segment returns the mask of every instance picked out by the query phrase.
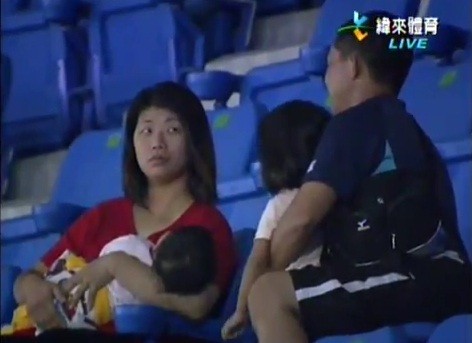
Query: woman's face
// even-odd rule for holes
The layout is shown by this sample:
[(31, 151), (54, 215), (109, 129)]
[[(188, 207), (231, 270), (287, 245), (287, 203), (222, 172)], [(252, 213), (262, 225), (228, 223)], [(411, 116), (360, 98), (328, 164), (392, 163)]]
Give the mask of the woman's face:
[(150, 182), (167, 183), (185, 175), (187, 163), (187, 154), (185, 133), (183, 127), (176, 114), (166, 109), (151, 107), (141, 112), (134, 133), (133, 139), (136, 156), (139, 167), (146, 176)]

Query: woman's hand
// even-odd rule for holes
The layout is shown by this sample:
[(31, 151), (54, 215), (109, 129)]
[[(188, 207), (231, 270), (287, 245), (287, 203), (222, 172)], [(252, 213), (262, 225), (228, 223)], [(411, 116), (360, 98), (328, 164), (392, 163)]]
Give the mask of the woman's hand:
[(57, 284), (54, 284), (45, 280), (38, 275), (33, 274), (29, 274), (22, 277), (19, 286), (24, 300), (24, 304), (31, 319), (37, 326), (41, 330), (65, 327), (65, 323), (59, 314), (56, 308), (55, 303), (56, 300), (62, 303), (65, 303), (67, 299), (65, 294)]
[(70, 294), (69, 303), (69, 308), (75, 308), (81, 299), (85, 296), (88, 290), (88, 294), (86, 300), (87, 308), (90, 312), (93, 308), (96, 296), (98, 291), (109, 284), (114, 279), (113, 275), (109, 272), (111, 263), (113, 262), (113, 253), (102, 257), (92, 262), (63, 282), (61, 286), (64, 291)]

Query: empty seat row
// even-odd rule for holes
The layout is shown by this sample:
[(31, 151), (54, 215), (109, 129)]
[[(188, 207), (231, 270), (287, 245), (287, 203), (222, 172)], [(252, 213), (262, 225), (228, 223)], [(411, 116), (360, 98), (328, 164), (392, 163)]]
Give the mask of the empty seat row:
[[(2, 13), (2, 53), (11, 63), (11, 90), (2, 112), (3, 140), (15, 147), (19, 155), (33, 154), (66, 147), (81, 132), (94, 128), (105, 128), (120, 127), (124, 113), (132, 98), (140, 89), (160, 81), (169, 80), (181, 81), (188, 71), (202, 69), (205, 61), (205, 38), (201, 30), (195, 26), (186, 13), (172, 2), (155, 0), (135, 0), (123, 2), (111, 0), (92, 0), (86, 20), (79, 21), (78, 14), (79, 0), (57, 0), (44, 3), (48, 6), (22, 11)], [(235, 45), (239, 49), (244, 49), (249, 41), (254, 11), (253, 4), (232, 0), (224, 0), (224, 8), (239, 14), (241, 25), (236, 29)], [(219, 32), (214, 26), (211, 31)]]
[[(465, 139), (472, 133), (472, 116), (469, 98), (472, 91), (470, 80), (472, 68), (470, 61), (471, 56), (470, 39), (472, 16), (472, 3), (466, 0), (456, 1), (451, 4), (438, 0), (431, 0), (425, 16), (439, 17), (438, 35), (430, 37), (427, 49), (418, 54), (400, 97), (406, 101), (408, 108), (428, 134), (437, 142)], [(360, 1), (342, 4), (336, 0), (327, 0), (322, 7), (319, 20), (310, 44), (301, 50), (298, 59), (253, 69), (242, 81), (241, 97), (265, 105), (269, 110), (290, 99), (301, 99), (310, 100), (329, 107), (329, 98), (324, 84), (323, 77), (326, 67), (326, 57), (329, 46), (333, 40), (336, 28), (351, 17), (354, 10), (364, 13), (370, 10), (386, 10), (403, 18), (416, 15), (419, 1), (407, 0), (374, 4), (370, 1)]]
[(409, 0), (374, 2), (367, 0), (348, 2), (336, 0), (326, 0), (321, 7), (316, 25), (308, 46), (301, 49), (299, 58), (292, 60), (254, 69), (248, 73), (243, 81), (241, 92), (241, 98), (248, 98), (261, 103), (271, 109), (283, 102), (295, 98), (314, 101), (324, 105), (327, 101), (327, 95), (321, 77), (324, 73), (326, 68), (326, 51), (334, 40), (337, 28), (343, 23), (352, 18), (353, 12), (358, 10), (361, 14), (371, 10), (385, 10), (402, 17), (406, 17), (416, 14), (420, 0)]

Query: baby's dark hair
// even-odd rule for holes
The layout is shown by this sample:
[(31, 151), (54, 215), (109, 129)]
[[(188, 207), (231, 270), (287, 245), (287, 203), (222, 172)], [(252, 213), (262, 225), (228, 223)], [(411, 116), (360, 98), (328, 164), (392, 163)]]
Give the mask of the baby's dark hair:
[(315, 150), (330, 118), (330, 113), (324, 108), (307, 101), (295, 100), (285, 103), (275, 108), (260, 122), (258, 135), (259, 139), (259, 154), (262, 170), (262, 177), (265, 185), (270, 193), (275, 194), (284, 189), (300, 188), (305, 173), (314, 157)]
[(155, 252), (154, 257), (153, 268), (162, 280), (166, 292), (184, 295), (198, 294), (204, 290), (207, 286), (213, 282), (216, 276), (216, 256), (214, 244), (212, 237), (206, 229), (196, 226), (188, 226), (180, 229), (168, 235), (158, 246)]

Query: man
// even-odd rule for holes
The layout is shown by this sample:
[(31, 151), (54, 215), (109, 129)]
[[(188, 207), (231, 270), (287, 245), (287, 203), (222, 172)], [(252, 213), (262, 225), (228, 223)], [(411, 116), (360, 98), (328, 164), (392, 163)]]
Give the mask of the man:
[[(254, 328), (261, 343), (293, 343), (313, 341), (325, 336), (349, 334), (370, 331), (383, 326), (416, 321), (440, 321), (455, 314), (472, 312), (472, 300), (470, 295), (471, 269), (457, 233), (457, 224), (453, 194), (450, 181), (441, 160), (436, 153), (434, 168), (438, 170), (437, 196), (444, 225), (450, 227), (453, 234), (444, 239), (439, 249), (425, 257), (411, 256), (407, 261), (405, 274), (382, 264), (359, 267), (334, 268), (332, 264), (323, 262), (320, 267), (310, 267), (288, 272), (282, 271), (265, 274), (256, 282), (249, 296), (249, 309)], [(301, 250), (316, 226), (320, 224), (336, 203), (349, 201), (359, 189), (360, 184), (368, 180), (384, 159), (387, 139), (398, 169), (416, 171), (427, 170), (428, 158), (417, 125), (397, 97), (410, 69), (414, 54), (409, 50), (388, 51), (388, 37), (377, 35), (373, 29), (362, 42), (357, 41), (352, 31), (339, 33), (330, 51), (325, 81), (332, 100), (335, 116), (328, 126), (316, 152), (315, 159), (306, 176), (304, 184), (276, 228), (271, 247), (274, 270), (283, 270)], [(376, 17), (394, 17), (386, 12), (365, 13), (369, 20), (368, 26), (375, 28)], [(385, 108), (398, 111), (386, 121)], [(342, 27), (354, 26), (352, 20)], [(427, 137), (428, 146), (433, 147)]]

